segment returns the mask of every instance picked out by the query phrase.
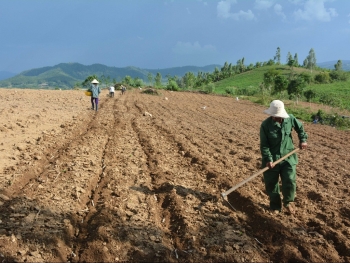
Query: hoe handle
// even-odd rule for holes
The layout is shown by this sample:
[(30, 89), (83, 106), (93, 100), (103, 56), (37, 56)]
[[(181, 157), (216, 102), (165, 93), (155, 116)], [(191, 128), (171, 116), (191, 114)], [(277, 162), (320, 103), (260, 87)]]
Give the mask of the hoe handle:
[[(264, 168), (258, 172), (254, 174), (248, 178), (234, 186), (225, 192), (220, 195), (224, 198), (229, 194), (241, 186), (253, 179), (259, 175), (263, 173), (269, 169), (269, 167), (266, 167)], [(297, 148), (295, 149), (286, 155), (281, 158), (277, 160), (273, 163), (275, 165), (287, 158), (291, 155), (299, 151), (299, 148)]]

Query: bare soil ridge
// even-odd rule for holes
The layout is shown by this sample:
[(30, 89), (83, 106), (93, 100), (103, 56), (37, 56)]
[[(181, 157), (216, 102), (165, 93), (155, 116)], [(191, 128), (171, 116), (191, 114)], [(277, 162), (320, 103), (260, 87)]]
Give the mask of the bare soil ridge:
[(220, 194), (260, 170), (259, 129), (261, 123), (267, 116), (262, 113), (264, 108), (246, 101), (236, 101), (231, 98), (199, 94), (162, 91), (159, 96), (143, 94), (138, 90), (128, 90), (124, 96), (116, 92), (115, 98), (109, 98), (106, 90), (101, 94), (99, 112), (91, 111), (89, 99), (82, 91), (57, 91), (3, 90), (1, 97), (6, 103), (0, 106), (0, 115), (4, 121), (0, 125), (0, 260), (4, 262), (14, 261), (23, 262), (115, 262), (119, 261), (146, 262), (293, 262), (350, 262), (350, 225), (349, 192), (350, 174), (349, 133), (325, 126), (304, 124), (309, 136), (309, 150), (299, 152), (296, 209), (296, 214), (291, 216), (284, 213), (276, 215), (268, 212), (268, 202), (263, 183), (257, 178), (231, 193), (228, 197), (236, 212), (221, 200)]

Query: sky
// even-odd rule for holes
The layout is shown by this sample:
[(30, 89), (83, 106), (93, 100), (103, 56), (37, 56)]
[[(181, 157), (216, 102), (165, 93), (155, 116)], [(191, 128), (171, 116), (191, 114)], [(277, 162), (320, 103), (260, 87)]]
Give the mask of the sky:
[(313, 47), (318, 63), (337, 60), (350, 60), (350, 0), (168, 0), (0, 0), (0, 71), (16, 73), (31, 69), (73, 62), (89, 65), (97, 63), (108, 66), (119, 67), (133, 66), (145, 69), (159, 69), (186, 66), (204, 66), (212, 64), (222, 65), (226, 62), (236, 64), (238, 60), (243, 58), (246, 65), (267, 61), (274, 58), (278, 47), (280, 48), (281, 63), (286, 63), (288, 51), (294, 56), (297, 53), (300, 65)]

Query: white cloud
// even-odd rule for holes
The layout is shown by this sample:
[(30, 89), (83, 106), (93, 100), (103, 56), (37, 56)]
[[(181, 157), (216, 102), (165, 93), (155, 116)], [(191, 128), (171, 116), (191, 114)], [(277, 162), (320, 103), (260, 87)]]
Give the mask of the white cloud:
[(178, 41), (176, 45), (172, 50), (174, 52), (178, 54), (190, 54), (209, 53), (216, 52), (216, 48), (212, 45), (207, 45), (201, 46), (198, 41), (194, 42), (193, 44), (189, 42), (184, 42)]
[(231, 17), (230, 16), (230, 13), (231, 5), (230, 1), (220, 1), (217, 6), (217, 11), (218, 17), (227, 18)]
[(330, 21), (332, 17), (334, 17), (339, 16), (334, 8), (325, 8), (324, 3), (328, 0), (307, 0), (304, 5), (303, 9), (298, 9), (298, 10), (294, 12), (294, 15), (297, 20), (311, 20), (326, 21), (324, 22)]
[(235, 13), (231, 14), (231, 17), (236, 20), (244, 19), (247, 20), (252, 20), (256, 17), (255, 16), (252, 12), (253, 11), (249, 10), (246, 12), (245, 12), (241, 10), (237, 13)]
[(274, 0), (255, 0), (255, 8), (258, 9), (268, 9), (274, 4)]
[(230, 0), (226, 0), (224, 1), (220, 1), (217, 6), (217, 13), (218, 17), (226, 19), (231, 18), (235, 20), (245, 19), (246, 20), (251, 20), (255, 19), (255, 16), (251, 10), (248, 10), (247, 12), (240, 10), (240, 11), (236, 13), (232, 13), (231, 10), (231, 3), (236, 3), (236, 1), (234, 0), (228, 1)]
[(282, 10), (283, 9), (281, 5), (280, 4), (276, 4), (274, 7), (274, 10), (277, 15), (281, 16), (284, 21), (286, 18), (286, 16)]

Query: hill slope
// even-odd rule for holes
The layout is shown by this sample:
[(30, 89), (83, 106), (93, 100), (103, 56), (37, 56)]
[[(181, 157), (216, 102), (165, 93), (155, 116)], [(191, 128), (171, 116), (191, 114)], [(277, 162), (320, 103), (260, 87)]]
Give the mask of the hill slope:
[(111, 82), (114, 78), (118, 82), (125, 78), (125, 76), (130, 76), (133, 78), (139, 78), (148, 83), (147, 77), (150, 72), (154, 76), (159, 72), (165, 80), (166, 75), (183, 77), (188, 72), (192, 72), (196, 74), (200, 71), (205, 72), (210, 72), (214, 71), (215, 67), (220, 67), (220, 65), (210, 65), (202, 67), (190, 66), (161, 69), (143, 69), (135, 67), (123, 67), (125, 68), (110, 67), (100, 64), (95, 64), (86, 66), (78, 63), (62, 63), (57, 65), (53, 66), (39, 68), (28, 70), (10, 78), (0, 81), (0, 87), (19, 88), (38, 88), (42, 87), (51, 88), (57, 88), (70, 89), (77, 83), (83, 82), (88, 76), (93, 75), (109, 77)]

